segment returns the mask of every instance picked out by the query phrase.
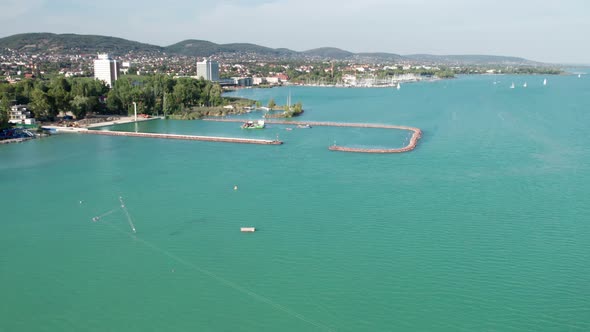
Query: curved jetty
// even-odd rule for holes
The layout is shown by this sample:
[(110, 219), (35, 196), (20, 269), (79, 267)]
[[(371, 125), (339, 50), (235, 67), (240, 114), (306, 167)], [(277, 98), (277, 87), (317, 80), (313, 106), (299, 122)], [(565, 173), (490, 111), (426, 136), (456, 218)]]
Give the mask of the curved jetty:
[[(320, 122), (283, 121), (282, 121), (269, 120), (265, 123), (272, 124), (301, 125), (316, 126), (344, 127), (367, 128), (393, 129), (400, 130), (407, 130), (413, 133), (407, 145), (401, 148), (397, 148), (385, 149), (381, 148), (377, 149), (367, 148), (358, 148), (333, 145), (329, 147), (329, 150), (345, 152), (370, 153), (399, 153), (412, 151), (416, 148), (418, 141), (422, 136), (422, 131), (418, 128), (414, 127), (379, 124), (357, 123)], [(243, 122), (243, 120), (229, 119), (210, 119), (203, 119), (207, 121), (226, 122)]]
[(226, 137), (204, 136), (186, 135), (172, 134), (149, 133), (139, 132), (109, 131), (93, 130), (84, 130), (79, 133), (88, 134), (114, 136), (142, 137), (153, 138), (175, 139), (182, 140), (206, 141), (215, 142), (240, 143), (249, 144), (276, 145), (284, 144), (279, 140), (270, 140), (256, 139), (238, 138)]

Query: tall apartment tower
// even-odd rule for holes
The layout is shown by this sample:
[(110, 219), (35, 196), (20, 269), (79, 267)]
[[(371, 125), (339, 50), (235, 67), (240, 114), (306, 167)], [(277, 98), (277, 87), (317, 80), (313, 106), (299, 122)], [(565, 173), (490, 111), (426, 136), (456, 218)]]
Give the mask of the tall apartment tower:
[(98, 54), (98, 59), (94, 60), (94, 77), (105, 82), (108, 87), (112, 88), (115, 81), (119, 78), (120, 64), (118, 61), (114, 60), (107, 54)]
[(219, 62), (208, 59), (203, 59), (203, 62), (197, 62), (197, 76), (202, 77), (206, 80), (215, 81), (219, 81)]

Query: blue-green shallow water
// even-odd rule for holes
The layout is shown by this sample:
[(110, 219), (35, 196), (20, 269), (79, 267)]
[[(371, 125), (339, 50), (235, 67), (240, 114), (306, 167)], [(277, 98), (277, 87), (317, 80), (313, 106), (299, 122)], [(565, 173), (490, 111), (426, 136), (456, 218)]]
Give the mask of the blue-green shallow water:
[[(405, 85), (398, 91), (391, 89), (290, 88), (237, 91), (234, 95), (284, 103), (290, 90), (293, 101), (301, 100), (307, 112), (299, 120), (386, 123), (421, 127), (425, 135), (412, 153), (385, 155), (349, 154), (328, 151), (329, 144), (396, 147), (405, 145), (407, 132), (344, 128), (285, 129), (274, 124), (262, 131), (242, 131), (237, 123), (157, 120), (138, 124), (138, 130), (145, 131), (266, 138), (278, 136), (287, 143), (280, 147), (117, 137), (65, 135), (0, 147), (0, 331), (324, 331), (585, 331), (590, 329), (590, 232), (588, 199), (590, 192), (588, 124), (590, 120), (590, 79), (571, 76), (550, 77), (545, 88), (539, 76), (481, 76)], [(138, 232), (134, 236), (117, 198), (122, 195)], [(259, 231), (250, 235), (238, 231), (241, 226), (255, 226)], [(135, 125), (116, 126), (116, 130), (135, 130)], [(91, 217), (105, 215), (93, 224)], [(513, 80), (518, 88), (508, 89)], [(526, 79), (529, 88), (520, 87)]]

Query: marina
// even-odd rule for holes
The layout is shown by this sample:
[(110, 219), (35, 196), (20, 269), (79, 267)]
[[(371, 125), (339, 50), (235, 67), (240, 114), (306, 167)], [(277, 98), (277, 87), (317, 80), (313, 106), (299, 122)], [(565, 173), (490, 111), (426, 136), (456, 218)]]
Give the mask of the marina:
[[(422, 137), (422, 133), (421, 129), (414, 127), (382, 124), (360, 123), (325, 122), (316, 122), (288, 121), (272, 120), (265, 122), (270, 124), (293, 125), (297, 126), (300, 128), (312, 128), (313, 126), (338, 127), (363, 128), (394, 129), (392, 130), (407, 130), (412, 132), (412, 135), (407, 145), (401, 148), (393, 148), (389, 149), (377, 148), (362, 148), (339, 146), (335, 144), (329, 147), (330, 150), (344, 152), (369, 153), (380, 153), (380, 154), (408, 152), (413, 150), (417, 147), (418, 140)], [(231, 119), (220, 119), (208, 118), (203, 121), (226, 122), (243, 122), (243, 120)]]

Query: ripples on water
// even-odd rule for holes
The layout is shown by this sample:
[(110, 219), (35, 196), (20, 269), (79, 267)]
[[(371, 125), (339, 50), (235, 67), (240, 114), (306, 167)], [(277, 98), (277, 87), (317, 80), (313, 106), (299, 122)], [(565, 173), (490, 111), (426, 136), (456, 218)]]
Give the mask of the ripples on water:
[[(407, 84), (400, 92), (389, 89), (327, 89), (291, 88), (292, 100), (302, 100), (307, 111), (300, 120), (386, 123), (420, 127), (425, 133), (415, 152), (392, 155), (346, 154), (326, 150), (334, 142), (355, 146), (403, 147), (406, 132), (366, 129), (320, 128), (286, 131), (284, 126), (273, 125), (263, 131), (244, 132), (235, 124), (194, 121), (155, 121), (138, 125), (144, 131), (268, 138), (279, 137), (286, 142), (284, 146), (256, 146), (111, 137), (67, 135), (15, 145), (0, 146), (0, 179), (5, 191), (1, 194), (0, 249), (0, 292), (6, 304), (0, 311), (0, 330), (21, 330), (229, 330), (252, 331), (365, 330), (590, 330), (588, 274), (589, 209), (583, 198), (588, 196), (588, 138), (583, 134), (588, 118), (588, 81), (567, 76), (551, 78), (551, 86), (543, 88), (538, 77), (527, 77), (528, 89), (511, 89), (484, 76), (431, 83)], [(235, 92), (246, 97), (286, 99), (289, 89), (268, 89)], [(138, 232), (133, 236), (117, 197), (123, 196)], [(241, 226), (254, 226), (259, 230), (251, 235), (238, 232)], [(114, 210), (94, 224), (90, 218)]]

